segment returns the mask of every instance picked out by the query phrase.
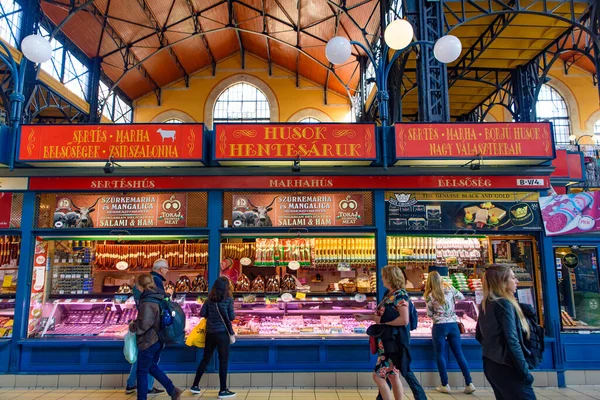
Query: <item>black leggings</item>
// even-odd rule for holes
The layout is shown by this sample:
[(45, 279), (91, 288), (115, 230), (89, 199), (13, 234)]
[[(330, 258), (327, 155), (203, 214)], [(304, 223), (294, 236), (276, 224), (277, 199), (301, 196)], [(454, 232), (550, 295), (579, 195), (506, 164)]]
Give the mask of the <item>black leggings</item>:
[(193, 384), (193, 386), (198, 386), (202, 376), (206, 370), (206, 368), (211, 359), (214, 352), (215, 348), (218, 350), (219, 366), (220, 391), (223, 391), (227, 389), (227, 382), (228, 362), (230, 342), (229, 334), (225, 331), (221, 332), (215, 333), (207, 333), (203, 357), (198, 367)]
[(499, 364), (494, 362), (484, 356), (483, 361), (484, 374), (492, 386), (495, 396), (497, 400), (537, 400), (531, 383), (525, 382), (523, 378), (519, 376), (514, 368), (507, 365)]

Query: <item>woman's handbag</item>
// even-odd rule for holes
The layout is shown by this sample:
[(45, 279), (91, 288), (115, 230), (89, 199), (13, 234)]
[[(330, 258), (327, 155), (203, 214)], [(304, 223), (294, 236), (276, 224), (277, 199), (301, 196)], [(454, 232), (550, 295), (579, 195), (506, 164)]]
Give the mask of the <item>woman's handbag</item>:
[(225, 326), (227, 333), (228, 331), (230, 342), (230, 344), (234, 344), (236, 341), (235, 333), (231, 333), (229, 330), (229, 328), (220, 312), (220, 310), (218, 304), (219, 303), (216, 303), (217, 313), (218, 311), (220, 318), (221, 316), (222, 321)]
[(137, 360), (138, 351), (136, 338), (136, 334), (132, 332), (128, 331), (124, 338), (124, 347), (123, 351), (126, 359), (130, 364), (134, 364)]
[(185, 345), (192, 347), (204, 348), (206, 339), (206, 327), (207, 323), (206, 318), (201, 318), (199, 322), (192, 330), (186, 340)]
[(369, 342), (370, 350), (371, 354), (376, 354), (377, 352), (377, 342), (376, 337), (372, 336), (369, 336)]
[(462, 322), (458, 321), (457, 323), (459, 331), (461, 335), (466, 333), (466, 330), (464, 324)]

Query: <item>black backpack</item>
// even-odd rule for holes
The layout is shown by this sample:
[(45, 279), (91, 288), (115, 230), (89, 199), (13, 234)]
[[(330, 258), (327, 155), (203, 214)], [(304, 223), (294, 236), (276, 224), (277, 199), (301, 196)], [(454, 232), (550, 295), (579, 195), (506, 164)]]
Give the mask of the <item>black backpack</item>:
[(409, 298), (408, 304), (409, 302), (409, 327), (410, 331), (413, 331), (417, 329), (418, 325), (418, 313), (414, 305), (410, 299)]
[(146, 301), (151, 302), (159, 305), (161, 310), (161, 326), (158, 333), (161, 343), (166, 344), (181, 344), (185, 342), (185, 326), (186, 316), (180, 304), (167, 298), (160, 300), (153, 298), (147, 298), (143, 300)]
[(543, 355), (545, 348), (544, 338), (545, 334), (545, 330), (537, 323), (535, 311), (530, 305), (519, 303), (519, 305), (527, 321), (530, 332), (530, 338), (524, 337), (524, 346), (529, 350), (529, 354), (526, 354), (525, 357), (529, 367), (533, 369), (539, 366), (543, 359)]

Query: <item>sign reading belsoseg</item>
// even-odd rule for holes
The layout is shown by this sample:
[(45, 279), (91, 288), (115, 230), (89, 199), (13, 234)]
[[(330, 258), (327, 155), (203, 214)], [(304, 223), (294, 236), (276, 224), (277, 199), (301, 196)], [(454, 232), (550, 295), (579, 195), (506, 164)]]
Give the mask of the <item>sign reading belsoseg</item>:
[(131, 228), (154, 227), (186, 227), (187, 195), (184, 193), (128, 193), (130, 194), (90, 195), (78, 195), (58, 197), (54, 215), (53, 226), (58, 229), (71, 228)]
[(282, 227), (305, 226), (364, 226), (364, 201), (363, 194), (333, 193), (273, 193), (271, 194), (233, 194), (232, 226), (236, 228), (247, 227)]

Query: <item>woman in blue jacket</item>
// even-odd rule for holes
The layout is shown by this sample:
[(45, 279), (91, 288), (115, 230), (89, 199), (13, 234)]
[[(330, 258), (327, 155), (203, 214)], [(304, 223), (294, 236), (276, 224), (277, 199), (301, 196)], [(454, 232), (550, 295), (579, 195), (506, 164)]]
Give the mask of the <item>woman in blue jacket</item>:
[(517, 400), (535, 400), (536, 396), (532, 387), (533, 380), (526, 358), (530, 354), (523, 341), (530, 336), (529, 326), (521, 309), (515, 297), (518, 281), (510, 267), (500, 264), (492, 264), (486, 268), (483, 284), (484, 295), (476, 329), (476, 337), (482, 346), (484, 374), (492, 386), (496, 399)]

